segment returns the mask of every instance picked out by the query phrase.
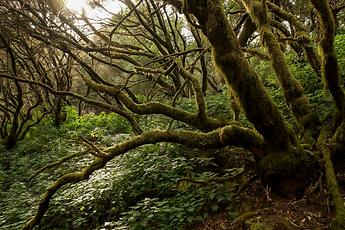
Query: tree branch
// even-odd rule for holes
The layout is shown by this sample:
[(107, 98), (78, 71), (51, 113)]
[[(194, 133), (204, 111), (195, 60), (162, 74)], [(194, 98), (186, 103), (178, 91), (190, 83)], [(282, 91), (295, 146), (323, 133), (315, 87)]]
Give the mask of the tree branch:
[(104, 150), (104, 157), (95, 159), (91, 164), (81, 171), (69, 173), (64, 175), (58, 179), (51, 185), (47, 189), (40, 203), (35, 216), (24, 225), (23, 230), (30, 230), (40, 222), (48, 208), (52, 197), (61, 187), (67, 184), (74, 183), (88, 179), (93, 172), (104, 167), (106, 163), (118, 156), (138, 147), (148, 144), (155, 144), (161, 142), (168, 142), (182, 144), (190, 148), (207, 149), (218, 148), (231, 145), (241, 147), (254, 149), (263, 147), (263, 138), (254, 131), (249, 129), (238, 126), (228, 126), (208, 133), (204, 133), (188, 131), (178, 131), (156, 130), (150, 131), (134, 137), (130, 140), (115, 145)]
[(335, 29), (335, 24), (333, 14), (330, 8), (328, 1), (324, 0), (310, 0), (314, 7), (317, 11), (319, 15), (321, 22), (321, 28), (322, 38), (320, 42), (320, 46), (322, 51), (322, 75), (327, 88), (329, 89), (332, 96), (334, 100), (338, 110), (342, 116), (343, 119), (345, 119), (345, 95), (342, 88), (340, 86), (340, 79), (339, 68), (334, 45)]

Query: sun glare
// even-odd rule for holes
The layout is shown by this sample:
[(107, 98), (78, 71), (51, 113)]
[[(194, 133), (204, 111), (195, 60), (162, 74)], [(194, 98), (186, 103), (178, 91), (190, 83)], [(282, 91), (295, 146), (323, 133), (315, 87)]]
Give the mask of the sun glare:
[(79, 13), (81, 13), (83, 9), (89, 8), (88, 7), (87, 0), (66, 0), (65, 3), (67, 8), (72, 11)]
[[(78, 14), (80, 14), (84, 11), (87, 15), (90, 18), (99, 19), (103, 19), (109, 17), (109, 13), (104, 10), (97, 7), (94, 9), (89, 6), (87, 2), (89, 0), (65, 0), (65, 7), (74, 12)], [(118, 1), (116, 0), (107, 0), (103, 2), (102, 3), (103, 7), (108, 11), (112, 13), (117, 13), (121, 10), (124, 5)]]

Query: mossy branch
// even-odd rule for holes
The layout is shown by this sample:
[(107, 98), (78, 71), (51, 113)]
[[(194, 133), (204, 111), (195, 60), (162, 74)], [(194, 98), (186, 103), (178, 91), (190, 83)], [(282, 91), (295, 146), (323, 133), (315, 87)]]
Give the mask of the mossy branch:
[(322, 152), (324, 163), (325, 170), (328, 189), (333, 201), (335, 209), (335, 216), (332, 220), (331, 225), (331, 230), (338, 230), (345, 229), (345, 208), (344, 201), (341, 194), (335, 173), (333, 164), (331, 158), (331, 152), (327, 142), (328, 142), (327, 137), (330, 132), (326, 126), (321, 132), (318, 141), (318, 147)]
[(320, 46), (322, 51), (322, 76), (324, 80), (324, 83), (329, 90), (334, 100), (338, 110), (342, 116), (343, 120), (345, 117), (345, 95), (340, 85), (339, 78), (340, 80), (339, 68), (334, 44), (335, 30), (335, 24), (333, 14), (327, 0), (309, 0), (317, 11), (321, 22), (321, 28), (322, 38), (320, 42)]
[(94, 144), (90, 141), (83, 137), (80, 137), (81, 140), (89, 147), (91, 151), (90, 152), (92, 155), (100, 158), (104, 158), (106, 157), (106, 153), (101, 150)]
[(267, 5), (271, 12), (272, 12), (279, 17), (286, 20), (294, 26), (297, 31), (306, 31), (306, 29), (305, 27), (296, 16), (287, 12), (278, 6), (273, 3), (269, 1), (268, 3), (267, 1)]
[(264, 144), (263, 139), (256, 131), (235, 125), (231, 125), (206, 133), (187, 131), (179, 131), (157, 130), (147, 132), (130, 140), (104, 150), (104, 152), (108, 152), (107, 158), (113, 158), (118, 155), (118, 152), (125, 152), (145, 144), (154, 144), (160, 142), (169, 142), (181, 144), (191, 148), (206, 149), (219, 148), (231, 145), (250, 149), (255, 148), (262, 149)]
[(282, 19), (288, 21), (296, 30), (296, 37), (298, 37), (297, 41), (299, 45), (303, 47), (304, 52), (313, 70), (318, 77), (320, 77), (321, 69), (321, 63), (320, 58), (315, 48), (312, 44), (312, 40), (307, 36), (307, 31), (305, 27), (296, 16), (288, 12), (287, 12), (280, 7), (271, 2), (267, 2), (267, 5), (270, 10), (276, 15)]
[(302, 128), (310, 133), (314, 133), (314, 130), (318, 130), (319, 123), (316, 114), (313, 113), (308, 100), (303, 94), (303, 88), (297, 79), (293, 76), (282, 51), (278, 40), (270, 28), (268, 17), (266, 11), (266, 5), (261, 4), (257, 1), (242, 0), (250, 16), (260, 29), (259, 31), (264, 43), (268, 50), (272, 66), (282, 86), (284, 93), (286, 102), (290, 107)]
[(247, 148), (263, 148), (263, 141), (262, 137), (252, 130), (238, 126), (226, 126), (226, 127), (207, 133), (201, 133), (189, 131), (178, 131), (156, 130), (150, 131), (134, 137), (130, 140), (115, 145), (104, 150), (104, 157), (95, 159), (91, 164), (81, 171), (69, 173), (62, 176), (49, 186), (39, 204), (39, 206), (35, 216), (25, 224), (23, 230), (31, 230), (35, 226), (39, 224), (49, 206), (50, 201), (54, 194), (64, 185), (77, 182), (88, 179), (91, 174), (97, 170), (103, 168), (110, 160), (135, 148), (148, 144), (154, 144), (160, 142), (168, 142), (182, 144), (191, 148), (208, 149), (231, 145)]
[(244, 23), (240, 33), (239, 32), (238, 39), (239, 44), (241, 47), (245, 47), (249, 39), (253, 34), (256, 31), (257, 27), (255, 23), (253, 22), (251, 18), (247, 16), (247, 17)]
[(183, 69), (182, 63), (178, 63), (179, 70), (181, 75), (182, 76), (187, 80), (191, 81), (193, 86), (195, 97), (196, 102), (198, 110), (197, 115), (199, 120), (203, 120), (207, 119), (206, 111), (206, 107), (202, 89), (201, 82), (194, 76), (184, 68)]
[(241, 50), (246, 53), (250, 54), (259, 58), (260, 59), (267, 61), (271, 60), (270, 59), (268, 55), (267, 54), (256, 49), (248, 48), (241, 47)]
[(96, 105), (103, 108), (108, 109), (113, 112), (123, 117), (128, 120), (128, 121), (131, 125), (134, 133), (137, 134), (143, 133), (139, 126), (135, 118), (135, 115), (129, 112), (120, 109), (115, 107), (114, 105), (110, 104), (97, 100), (92, 99), (73, 92), (67, 91), (63, 91), (57, 90), (41, 82), (37, 81), (20, 78), (6, 74), (0, 74), (0, 78), (1, 77), (14, 80), (20, 82), (37, 85), (55, 95), (61, 95), (70, 96), (85, 102), (89, 104)]
[(333, 165), (330, 155), (330, 151), (328, 147), (327, 147), (322, 150), (325, 164), (326, 177), (329, 191), (332, 197), (333, 202), (335, 207), (336, 213), (331, 223), (331, 228), (332, 230), (336, 230), (345, 229), (345, 210), (344, 201), (340, 192), (339, 185), (338, 185)]
[(104, 167), (107, 161), (98, 159), (91, 164), (86, 168), (83, 171), (70, 173), (66, 174), (58, 179), (51, 185), (48, 188), (43, 196), (41, 201), (40, 201), (38, 209), (34, 217), (27, 222), (23, 228), (23, 230), (29, 230), (33, 229), (33, 227), (39, 224), (43, 216), (47, 210), (49, 206), (50, 201), (53, 195), (63, 186), (70, 183), (76, 183), (82, 180), (86, 180), (93, 172)]
[(200, 84), (195, 82), (196, 81), (186, 70), (180, 69), (181, 74), (182, 74), (193, 82), (193, 86), (196, 92), (198, 92), (197, 97), (198, 110), (199, 110), (197, 114), (184, 111), (164, 104), (159, 102), (150, 102), (146, 103), (138, 104), (132, 101), (125, 93), (121, 91), (121, 88), (115, 85), (109, 86), (97, 83), (85, 77), (84, 80), (89, 87), (99, 92), (103, 92), (115, 97), (121, 101), (131, 112), (142, 115), (151, 114), (161, 114), (174, 119), (185, 123), (193, 126), (201, 130), (206, 131), (210, 131), (229, 124), (228, 122), (220, 121), (214, 118), (207, 117), (205, 113), (205, 106)]

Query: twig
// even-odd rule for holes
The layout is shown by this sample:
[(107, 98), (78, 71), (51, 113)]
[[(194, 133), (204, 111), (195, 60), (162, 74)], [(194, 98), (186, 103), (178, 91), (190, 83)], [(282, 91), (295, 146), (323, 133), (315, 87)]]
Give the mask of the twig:
[(92, 150), (94, 151), (90, 151), (91, 154), (97, 157), (102, 158), (106, 158), (107, 156), (107, 154), (101, 150), (95, 145), (91, 142), (85, 138), (80, 136), (80, 139)]
[(50, 163), (47, 165), (35, 171), (28, 179), (28, 181), (32, 180), (35, 177), (42, 172), (48, 169), (50, 169), (54, 167), (56, 167), (69, 160), (73, 158), (81, 156), (89, 152), (87, 151), (82, 151), (84, 152), (80, 152), (74, 153), (64, 157), (57, 161)]

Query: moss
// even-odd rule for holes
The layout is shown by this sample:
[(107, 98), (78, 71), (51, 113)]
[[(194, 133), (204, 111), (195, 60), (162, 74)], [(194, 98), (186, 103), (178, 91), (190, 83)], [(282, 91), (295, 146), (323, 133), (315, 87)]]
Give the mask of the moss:
[(331, 224), (331, 225), (330, 229), (333, 230), (344, 230), (345, 228), (345, 215), (340, 215), (336, 216), (336, 217), (332, 219)]
[(250, 15), (252, 19), (259, 27), (268, 23), (268, 18), (265, 3), (264, 5), (264, 1), (262, 2), (261, 2), (257, 0), (252, 1), (244, 0), (242, 1), (246, 3), (245, 4), (246, 8)]
[(326, 177), (329, 191), (332, 197), (332, 198), (336, 211), (335, 217), (332, 220), (331, 224), (331, 228), (332, 230), (336, 230), (345, 229), (345, 210), (344, 201), (342, 198), (339, 187), (337, 181), (333, 166), (330, 156), (330, 151), (329, 151), (326, 146), (323, 151), (324, 159), (325, 163)]
[(289, 152), (285, 152), (283, 153), (278, 150), (271, 149), (267, 150), (270, 153), (260, 160), (257, 161), (257, 166), (264, 183), (270, 185), (273, 191), (282, 196), (290, 199), (302, 196), (306, 181), (315, 170), (317, 166), (317, 162), (315, 157), (307, 155), (302, 148), (296, 148), (292, 147)]
[(331, 157), (331, 153), (328, 145), (325, 144), (328, 142), (328, 137), (332, 130), (328, 127), (326, 125), (321, 131), (317, 144), (319, 148), (322, 152), (323, 158), (325, 165), (324, 164), (326, 175), (326, 179), (328, 187), (329, 192), (332, 198), (333, 203), (335, 208), (335, 216), (331, 223), (331, 229), (336, 230), (345, 229), (345, 206), (344, 201), (340, 192)]
[(266, 170), (266, 175), (271, 176), (269, 175), (273, 175), (277, 176), (278, 175), (284, 177), (294, 174), (304, 160), (305, 158), (305, 154), (300, 150), (294, 149), (296, 150), (290, 150), (290, 152), (286, 152), (282, 153), (278, 151), (270, 150), (268, 151), (272, 152), (264, 158), (259, 162), (259, 166), (261, 170)]
[(285, 220), (280, 218), (278, 219), (272, 219), (269, 217), (267, 217), (267, 219), (264, 217), (259, 218), (261, 219), (254, 219), (246, 221), (247, 229), (252, 230), (291, 230), (294, 228), (291, 228), (289, 223)]
[[(296, 168), (303, 163), (304, 154), (291, 127), (285, 122), (281, 113), (268, 94), (253, 68), (249, 64), (241, 51), (235, 34), (224, 13), (220, 0), (213, 1), (188, 1), (190, 7), (189, 12), (194, 14), (200, 23), (204, 33), (211, 43), (213, 51), (213, 58), (217, 69), (226, 82), (230, 90), (235, 92), (248, 120), (253, 123), (258, 132), (264, 137), (265, 145), (271, 147), (264, 149), (267, 151), (255, 151), (261, 153), (256, 155), (256, 160), (261, 161), (262, 157), (261, 167), (263, 174), (277, 174), (278, 176), (285, 176), (293, 173)], [(299, 84), (290, 84), (294, 87)], [(303, 91), (296, 87), (298, 92)], [(202, 16), (199, 11), (203, 12)], [(200, 6), (205, 8), (200, 9)], [(264, 156), (268, 153), (267, 157)]]
[[(320, 124), (317, 119), (311, 120), (307, 118), (317, 118), (316, 114), (310, 115), (310, 113), (314, 113), (311, 109), (308, 99), (303, 94), (303, 88), (299, 81), (295, 79), (290, 70), (280, 46), (280, 44), (270, 28), (266, 11), (266, 5), (257, 1), (252, 1), (244, 0), (246, 8), (250, 15), (250, 16), (260, 29), (260, 34), (263, 41), (269, 52), (271, 63), (276, 74), (283, 89), (287, 105), (290, 107), (301, 127), (301, 130), (307, 130), (308, 133), (318, 131)], [(311, 140), (312, 136), (305, 139)], [(309, 124), (313, 122), (313, 126)]]
[(344, 153), (345, 147), (345, 121), (343, 121), (339, 127), (337, 129), (335, 133), (332, 138), (332, 154), (339, 154), (343, 155)]
[(246, 229), (255, 230), (290, 230), (295, 229), (286, 219), (275, 215), (276, 216), (260, 216), (256, 218), (253, 218), (246, 220), (245, 225), (246, 223)]
[(339, 79), (340, 77), (339, 72), (339, 68), (336, 55), (334, 44), (335, 28), (335, 24), (333, 14), (328, 1), (324, 0), (309, 0), (313, 5), (317, 11), (320, 19), (321, 19), (321, 28), (322, 38), (320, 42), (320, 45), (322, 53), (322, 75), (325, 84), (328, 88), (334, 100), (338, 110), (342, 115), (343, 119), (345, 112), (345, 95), (339, 83)]
[(247, 229), (252, 230), (273, 230), (273, 229), (265, 224), (260, 222), (256, 222), (252, 223), (253, 222), (247, 222), (247, 223), (249, 226), (249, 228)]

